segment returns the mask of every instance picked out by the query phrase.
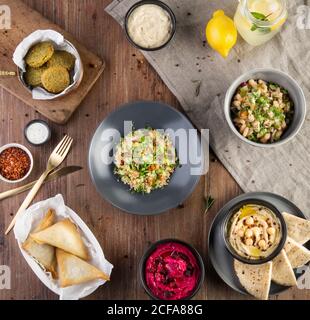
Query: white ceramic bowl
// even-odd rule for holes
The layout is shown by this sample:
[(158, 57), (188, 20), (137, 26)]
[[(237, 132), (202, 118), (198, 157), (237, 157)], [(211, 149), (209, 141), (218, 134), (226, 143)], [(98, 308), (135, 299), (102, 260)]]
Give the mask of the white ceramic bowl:
[[(227, 91), (225, 99), (224, 108), (225, 116), (228, 124), (232, 131), (243, 141), (253, 146), (267, 148), (279, 146), (293, 139), (301, 129), (305, 119), (307, 106), (306, 105), (306, 100), (303, 91), (297, 82), (289, 75), (279, 70), (267, 68), (262, 68), (260, 69), (255, 69), (247, 72), (236, 79)], [(287, 90), (294, 104), (294, 116), (292, 122), (279, 141), (269, 144), (257, 143), (249, 140), (239, 133), (232, 120), (230, 106), (231, 108), (231, 102), (237, 90), (241, 83), (246, 82), (251, 79), (261, 79), (265, 81), (278, 84)]]
[(14, 147), (19, 148), (26, 152), (30, 159), (30, 166), (29, 170), (26, 175), (22, 178), (18, 180), (9, 180), (5, 178), (0, 174), (0, 180), (1, 180), (8, 183), (17, 183), (25, 180), (29, 176), (32, 171), (33, 167), (33, 157), (31, 153), (25, 146), (15, 143), (9, 143), (11, 144), (7, 144), (1, 147), (0, 148), (0, 154), (5, 150), (11, 147)]

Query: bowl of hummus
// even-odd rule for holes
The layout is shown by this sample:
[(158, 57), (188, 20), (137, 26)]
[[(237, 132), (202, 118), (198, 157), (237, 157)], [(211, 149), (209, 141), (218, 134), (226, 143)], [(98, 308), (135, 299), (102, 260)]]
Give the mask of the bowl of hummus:
[(205, 271), (203, 260), (197, 250), (188, 244), (182, 241), (173, 239), (166, 239), (154, 243), (145, 253), (140, 261), (139, 270), (141, 282), (147, 294), (154, 300), (188, 300), (193, 298), (200, 289), (203, 283)]
[(287, 234), (286, 224), (280, 211), (273, 205), (265, 201), (254, 199), (240, 202), (229, 211), (223, 227), (223, 233), (226, 246), (231, 255), (238, 260), (244, 263), (251, 264), (262, 264), (270, 261), (278, 255), (283, 248), (286, 240)]
[(172, 39), (176, 30), (176, 19), (174, 14), (168, 5), (160, 1), (143, 0), (133, 5), (128, 11), (125, 17), (124, 27), (127, 38), (136, 48), (146, 51), (155, 51), (164, 48)]

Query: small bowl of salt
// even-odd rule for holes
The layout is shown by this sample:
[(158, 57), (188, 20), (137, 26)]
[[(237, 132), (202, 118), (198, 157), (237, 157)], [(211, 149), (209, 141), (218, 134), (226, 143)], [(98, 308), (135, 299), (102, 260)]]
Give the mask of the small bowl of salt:
[(51, 136), (51, 130), (49, 126), (45, 121), (41, 120), (34, 120), (30, 122), (29, 122), (25, 128), (24, 133), (26, 140), (31, 144), (35, 146), (40, 146), (44, 144), (50, 140)]

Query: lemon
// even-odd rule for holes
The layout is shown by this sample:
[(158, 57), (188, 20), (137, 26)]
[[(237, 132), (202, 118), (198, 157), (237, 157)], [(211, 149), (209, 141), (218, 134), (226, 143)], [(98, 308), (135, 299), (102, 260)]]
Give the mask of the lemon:
[(206, 34), (207, 40), (209, 44), (212, 48), (218, 52), (225, 58), (227, 57), (230, 51), (236, 43), (237, 39), (237, 30), (232, 19), (225, 15), (224, 10), (219, 10), (214, 12), (212, 18), (207, 25), (206, 30)]
[(283, 18), (277, 23), (271, 27), (272, 32), (273, 31), (277, 30), (282, 27), (282, 25), (286, 22), (286, 18), (287, 17)]

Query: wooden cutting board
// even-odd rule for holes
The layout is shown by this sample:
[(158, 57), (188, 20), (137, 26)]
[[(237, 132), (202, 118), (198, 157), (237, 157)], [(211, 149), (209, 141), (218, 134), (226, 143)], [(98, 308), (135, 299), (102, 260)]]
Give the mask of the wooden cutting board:
[(105, 64), (100, 58), (88, 50), (74, 39), (73, 36), (68, 33), (42, 16), (42, 15), (29, 7), (19, 0), (10, 0), (9, 3), (11, 10), (12, 28), (8, 30), (0, 30), (0, 70), (12, 71), (16, 71), (16, 66), (12, 59), (13, 54), (17, 45), (27, 36), (31, 33), (39, 29), (51, 29), (59, 32), (77, 48), (82, 60), (84, 68), (84, 76), (80, 85), (77, 89), (65, 96), (58, 99), (49, 101), (33, 100), (30, 92), (25, 89), (17, 77), (0, 77), (0, 86), (2, 87), (52, 121), (59, 124), (65, 124), (73, 113), (81, 103), (96, 81), (104, 70)]

